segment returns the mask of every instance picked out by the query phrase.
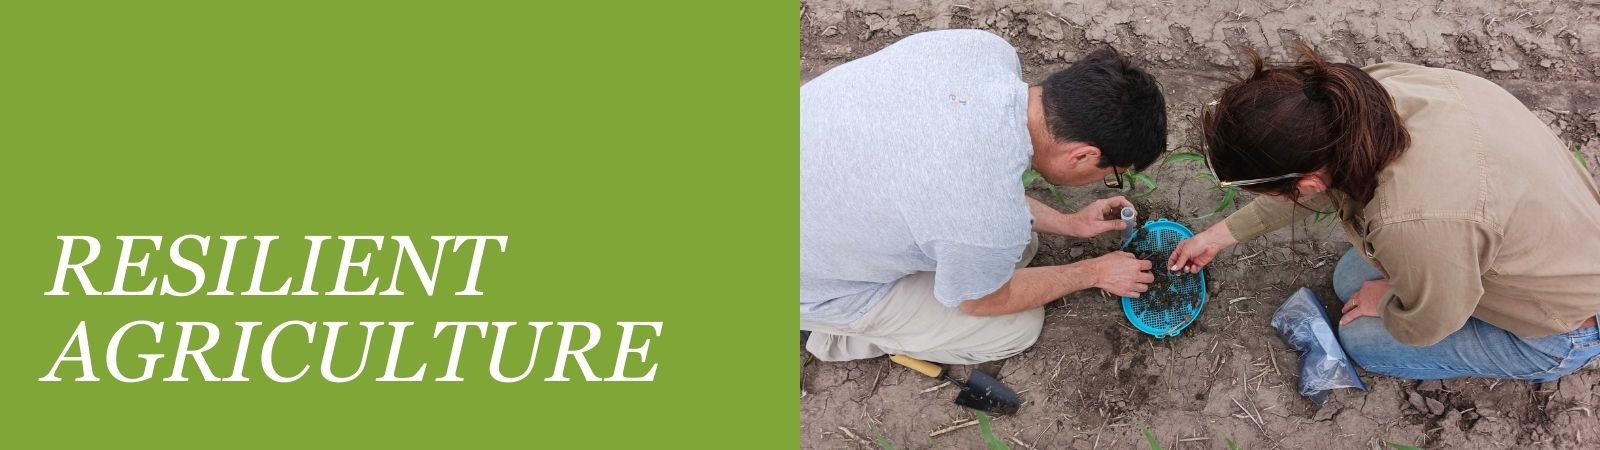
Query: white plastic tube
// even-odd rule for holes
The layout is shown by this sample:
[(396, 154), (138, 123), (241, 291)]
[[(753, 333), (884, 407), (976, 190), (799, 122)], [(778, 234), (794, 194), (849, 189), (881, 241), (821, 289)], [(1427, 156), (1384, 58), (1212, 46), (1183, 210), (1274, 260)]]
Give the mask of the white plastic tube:
[(1122, 241), (1125, 243), (1132, 238), (1136, 228), (1136, 210), (1132, 207), (1124, 207), (1120, 212), (1120, 217), (1126, 226), (1122, 232)]

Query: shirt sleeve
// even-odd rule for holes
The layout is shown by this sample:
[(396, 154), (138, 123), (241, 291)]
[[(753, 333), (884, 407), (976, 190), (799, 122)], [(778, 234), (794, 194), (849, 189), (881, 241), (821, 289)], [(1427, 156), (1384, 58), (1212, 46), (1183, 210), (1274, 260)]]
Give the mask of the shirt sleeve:
[(1326, 211), (1332, 204), (1332, 200), (1325, 194), (1318, 193), (1302, 202), (1307, 208), (1298, 207), (1295, 203), (1263, 197), (1259, 197), (1224, 220), (1236, 241), (1244, 242), (1279, 229), (1297, 220), (1319, 211)]
[(964, 301), (977, 299), (996, 291), (1009, 280), (1026, 247), (1002, 248), (973, 245), (949, 241), (936, 241), (931, 243), (929, 250), (936, 263), (934, 278), (934, 295), (939, 302), (948, 307), (956, 307)]
[(1386, 328), (1395, 339), (1408, 345), (1423, 346), (1435, 344), (1462, 327), (1475, 310), (1484, 292), (1482, 277), (1492, 264), (1498, 239), (1480, 224), (1462, 220), (1419, 220), (1387, 225), (1372, 232), (1368, 237), (1376, 258), (1388, 274), (1392, 289), (1379, 303), (1380, 316)]

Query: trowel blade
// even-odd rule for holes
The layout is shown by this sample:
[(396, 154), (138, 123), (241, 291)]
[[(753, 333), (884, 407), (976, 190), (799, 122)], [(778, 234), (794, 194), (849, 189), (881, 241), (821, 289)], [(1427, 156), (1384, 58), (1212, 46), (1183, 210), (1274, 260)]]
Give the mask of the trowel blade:
[(1021, 401), (1017, 393), (987, 373), (973, 370), (954, 402), (959, 405), (973, 409), (987, 412), (993, 415), (1008, 415), (1016, 413), (1020, 407)]

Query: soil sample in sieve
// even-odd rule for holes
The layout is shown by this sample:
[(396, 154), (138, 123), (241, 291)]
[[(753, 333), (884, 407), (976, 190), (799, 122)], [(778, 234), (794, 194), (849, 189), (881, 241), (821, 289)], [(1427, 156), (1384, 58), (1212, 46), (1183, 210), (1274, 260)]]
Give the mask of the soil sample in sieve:
[[(1198, 275), (1185, 272), (1169, 272), (1167, 264), (1170, 251), (1133, 251), (1136, 258), (1148, 261), (1152, 264), (1151, 272), (1155, 280), (1150, 283), (1146, 292), (1141, 294), (1142, 302), (1134, 302), (1134, 313), (1142, 315), (1151, 310), (1164, 311), (1175, 309), (1182, 311), (1188, 311), (1197, 307), (1200, 299), (1198, 292), (1181, 292), (1183, 286), (1198, 286)], [(1127, 249), (1139, 249), (1141, 242), (1148, 237), (1142, 227), (1128, 244)], [(1180, 289), (1173, 289), (1176, 283)]]

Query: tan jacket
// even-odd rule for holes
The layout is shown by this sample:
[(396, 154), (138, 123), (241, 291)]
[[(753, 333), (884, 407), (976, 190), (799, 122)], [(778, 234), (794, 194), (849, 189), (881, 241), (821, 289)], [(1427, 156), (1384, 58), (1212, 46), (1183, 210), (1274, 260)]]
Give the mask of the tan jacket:
[[(1528, 339), (1571, 331), (1600, 311), (1600, 190), (1561, 141), (1517, 99), (1490, 81), (1463, 72), (1399, 63), (1383, 63), (1363, 68), (1388, 90), (1411, 138), (1411, 146), (1382, 172), (1372, 202), (1355, 206), (1347, 195), (1334, 191), (1305, 203), (1313, 207), (1338, 206), (1349, 239), (1391, 282), (1391, 292), (1380, 301), (1380, 314), (1388, 331), (1400, 342), (1419, 346), (1435, 344), (1474, 317)], [(1238, 241), (1253, 239), (1311, 213), (1286, 202), (1261, 197), (1225, 220)]]

